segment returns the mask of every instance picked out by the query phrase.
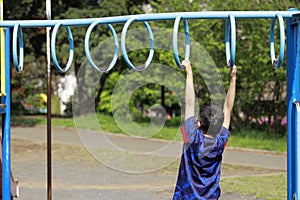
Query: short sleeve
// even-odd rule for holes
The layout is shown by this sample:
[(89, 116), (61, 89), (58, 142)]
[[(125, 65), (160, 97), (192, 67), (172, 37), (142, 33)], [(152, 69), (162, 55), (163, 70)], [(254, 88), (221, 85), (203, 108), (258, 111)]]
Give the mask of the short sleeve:
[(230, 133), (228, 129), (224, 127), (222, 127), (220, 132), (218, 136), (224, 146), (225, 149), (227, 142), (230, 135)]
[(189, 118), (188, 118), (180, 128), (183, 138), (185, 144), (186, 143), (193, 141), (197, 132), (198, 126), (197, 128), (197, 123), (194, 116), (193, 116)]

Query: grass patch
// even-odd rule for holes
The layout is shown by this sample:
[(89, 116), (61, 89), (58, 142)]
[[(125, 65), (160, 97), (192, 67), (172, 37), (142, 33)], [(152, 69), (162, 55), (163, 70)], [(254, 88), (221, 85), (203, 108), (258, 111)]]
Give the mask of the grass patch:
[[(11, 126), (30, 126), (41, 125), (45, 125), (46, 123), (46, 115), (45, 117), (41, 116), (30, 115), (28, 116), (11, 116)], [(2, 123), (2, 120), (1, 121)]]
[(262, 131), (258, 131), (248, 130), (246, 129), (238, 132), (236, 131), (232, 131), (230, 138), (227, 145), (233, 147), (239, 147), (257, 149), (268, 150), (278, 152), (286, 152), (287, 146), (287, 138), (285, 137), (281, 137), (275, 134), (272, 135)]
[(287, 178), (286, 174), (282, 174), (278, 175), (273, 175), (251, 176), (237, 177), (231, 178), (227, 178), (221, 179), (220, 184), (223, 193), (239, 193), (245, 196), (250, 195), (254, 195), (255, 198), (260, 199), (276, 200), (287, 199)]
[[(140, 128), (137, 128), (130, 123), (126, 124), (123, 124), (123, 126), (128, 126), (127, 129), (130, 129), (130, 134), (129, 132), (120, 128), (119, 124), (116, 123), (113, 117), (108, 115), (98, 114), (96, 115), (91, 115), (80, 118), (75, 118), (75, 121), (71, 116), (70, 118), (56, 117), (52, 117), (52, 126), (73, 127), (85, 129), (96, 130), (102, 130), (106, 132), (116, 133), (121, 134), (127, 134), (144, 137), (148, 137), (161, 139), (181, 141), (181, 134), (179, 131), (179, 127), (169, 126), (165, 126), (159, 131), (157, 131), (157, 127), (147, 127), (147, 124), (138, 124)], [(262, 131), (255, 131), (246, 129), (238, 132), (233, 130), (230, 137), (227, 146), (236, 147), (256, 149), (269, 150), (277, 152), (286, 152), (287, 144), (286, 137), (280, 137), (275, 134), (273, 135), (266, 133)], [(47, 125), (46, 116), (42, 115), (43, 116), (12, 116), (12, 125), (24, 126)]]
[(107, 132), (132, 135), (141, 137), (154, 138), (181, 141), (181, 135), (178, 128), (173, 127), (163, 126), (161, 130), (159, 127), (153, 126), (146, 126), (149, 124), (143, 123), (132, 123), (118, 122), (117, 124), (113, 117), (107, 115), (97, 114), (96, 117), (91, 115), (77, 118), (75, 118), (75, 123), (77, 128), (96, 130), (102, 130)]

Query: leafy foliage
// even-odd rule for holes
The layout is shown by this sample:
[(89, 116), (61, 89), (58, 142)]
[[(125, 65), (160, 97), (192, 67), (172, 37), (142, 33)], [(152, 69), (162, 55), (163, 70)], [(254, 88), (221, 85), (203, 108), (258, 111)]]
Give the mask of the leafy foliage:
[[(248, 125), (274, 132), (285, 133), (285, 127), (280, 124), (285, 118), (286, 77), (284, 68), (273, 71), (269, 57), (269, 35), (270, 19), (244, 19), (237, 21), (237, 46), (236, 63), (238, 70), (237, 91), (233, 119), (233, 128)], [(52, 15), (54, 19), (79, 18), (90, 18), (137, 14), (148, 12), (160, 13), (167, 12), (178, 12), (224, 10), (287, 10), (292, 7), (297, 7), (299, 1), (281, 1), (263, 0), (249, 1), (243, 0), (239, 1), (231, 0), (226, 1), (192, 0), (187, 1), (177, 0), (170, 1), (164, 0), (116, 0), (112, 1), (106, 0), (80, 0), (72, 1), (52, 0)], [(213, 100), (222, 101), (224, 95), (222, 90), (210, 94), (211, 88), (228, 87), (228, 77), (229, 71), (225, 66), (224, 38), (225, 20), (210, 19), (212, 20), (189, 20), (189, 29), (193, 42), (191, 58), (194, 69), (200, 73), (195, 73), (195, 86), (199, 105), (207, 103)], [(45, 92), (46, 85), (46, 58), (45, 29), (24, 29), (25, 59), (25, 66), (22, 75), (12, 71), (12, 92), (13, 108), (18, 109), (20, 102), (30, 95)], [(135, 90), (129, 104), (131, 110), (139, 117), (143, 110), (148, 110), (152, 105), (159, 104), (165, 107), (168, 112), (173, 113), (177, 116), (181, 114), (182, 101), (175, 96), (171, 89), (162, 87), (160, 83), (155, 84), (147, 84)], [(89, 85), (85, 82), (97, 81), (96, 89), (82, 88), (84, 95), (79, 99), (82, 105), (90, 98), (94, 98), (96, 111), (110, 113), (115, 112), (111, 106), (111, 96), (117, 82), (128, 69), (120, 55), (117, 65), (111, 72), (102, 74), (100, 80), (84, 78), (77, 81), (82, 85)], [(158, 21), (149, 23), (153, 30), (156, 46), (161, 47), (155, 50), (153, 62), (176, 68), (172, 53), (171, 37), (174, 21)], [(34, 19), (45, 19), (45, 2), (34, 0), (5, 1), (5, 9), (4, 18), (9, 20)], [(87, 27), (71, 27), (75, 43), (75, 53), (73, 70), (77, 72), (86, 61), (83, 46), (85, 32)], [(148, 55), (148, 41), (144, 44), (139, 39), (143, 34), (127, 39), (133, 42), (126, 44), (141, 47), (127, 53), (135, 65), (144, 63)], [(65, 30), (61, 26), (57, 39), (57, 50), (58, 60), (64, 65), (67, 59), (69, 45)], [(98, 25), (93, 31), (89, 45), (94, 48), (112, 35), (105, 25)], [(183, 50), (184, 38), (179, 38), (179, 54), (184, 55)], [(214, 64), (222, 78), (216, 78), (216, 72), (210, 71), (210, 66)], [(142, 23), (132, 23), (131, 30), (138, 28), (145, 29)], [(118, 34), (122, 31), (123, 24), (113, 24)], [(104, 55), (100, 49), (98, 53), (100, 59), (111, 56), (110, 52)], [(63, 76), (52, 70), (54, 76), (52, 86), (55, 90), (55, 77)], [(174, 85), (178, 84), (171, 75), (170, 80)], [(93, 72), (88, 72), (81, 77), (89, 77)], [(210, 63), (207, 55), (211, 55), (214, 63)], [(165, 29), (164, 35), (156, 31), (160, 29)], [(279, 41), (279, 33), (274, 40)], [(179, 31), (183, 33), (182, 24)], [(183, 76), (184, 72), (176, 71)], [(104, 51), (111, 47), (107, 47)]]

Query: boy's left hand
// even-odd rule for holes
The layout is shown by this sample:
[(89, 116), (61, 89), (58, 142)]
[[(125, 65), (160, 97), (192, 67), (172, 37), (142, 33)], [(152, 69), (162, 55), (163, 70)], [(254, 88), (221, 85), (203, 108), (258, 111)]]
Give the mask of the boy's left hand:
[(186, 73), (188, 74), (193, 72), (192, 71), (191, 64), (189, 60), (183, 60), (181, 64), (182, 64), (182, 67), (185, 71), (186, 69)]
[(231, 69), (230, 76), (231, 74), (231, 78), (233, 76), (237, 76), (236, 75), (237, 68), (235, 64)]

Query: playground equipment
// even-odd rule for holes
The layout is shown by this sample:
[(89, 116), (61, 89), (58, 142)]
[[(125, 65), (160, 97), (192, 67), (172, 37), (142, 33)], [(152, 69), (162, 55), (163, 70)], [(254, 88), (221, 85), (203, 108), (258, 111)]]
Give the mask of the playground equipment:
[[(188, 20), (193, 19), (226, 19), (225, 40), (226, 63), (232, 67), (235, 63), (236, 43), (236, 19), (249, 18), (262, 18), (271, 19), (270, 34), (270, 47), (271, 63), (275, 68), (279, 68), (283, 62), (285, 43), (285, 33), (286, 31), (287, 51), (287, 98), (288, 106), (287, 110), (288, 124), (288, 199), (299, 199), (300, 184), (300, 163), (298, 163), (298, 158), (300, 154), (300, 141), (298, 135), (300, 132), (298, 118), (300, 111), (298, 103), (300, 99), (299, 92), (299, 71), (300, 23), (300, 12), (295, 9), (287, 11), (222, 11), (200, 12), (185, 12), (154, 14), (147, 14), (127, 16), (81, 19), (47, 20), (5, 21), (0, 21), (0, 27), (4, 28), (5, 36), (5, 42), (0, 44), (6, 48), (1, 49), (1, 56), (5, 52), (5, 57), (1, 59), (4, 66), (1, 65), (1, 98), (3, 106), (0, 111), (3, 115), (3, 129), (2, 138), (3, 140), (2, 153), (3, 160), (2, 165), (2, 194), (4, 200), (10, 200), (10, 194), (11, 183), (10, 174), (10, 97), (10, 34), (12, 31), (12, 54), (14, 66), (17, 72), (23, 71), (24, 52), (22, 28), (49, 27), (53, 27), (51, 42), (51, 49), (52, 61), (57, 70), (62, 73), (66, 72), (71, 68), (74, 51), (74, 42), (71, 27), (76, 26), (89, 26), (85, 36), (84, 50), (88, 60), (91, 65), (96, 71), (103, 72), (111, 70), (115, 65), (118, 55), (119, 47), (117, 35), (112, 25), (116, 23), (124, 23), (124, 27), (121, 36), (121, 51), (124, 60), (129, 67), (134, 70), (145, 70), (151, 63), (154, 53), (154, 38), (151, 28), (147, 22), (149, 21), (170, 20), (174, 20), (173, 44), (174, 58), (178, 67), (181, 68), (178, 52), (177, 39), (179, 23), (182, 19), (186, 38), (185, 58), (189, 59), (190, 53), (190, 38), (188, 28)], [(101, 68), (95, 65), (90, 55), (89, 46), (89, 41), (90, 35), (94, 27), (102, 24), (108, 26), (113, 35), (114, 43), (114, 54), (111, 64), (106, 68)], [(143, 22), (148, 32), (150, 41), (150, 51), (147, 59), (144, 65), (136, 67), (132, 64), (127, 55), (126, 48), (126, 35), (128, 27), (134, 22)], [(56, 56), (56, 35), (60, 27), (64, 27), (67, 31), (70, 46), (68, 62), (65, 67), (60, 66)], [(280, 37), (280, 49), (278, 59), (276, 57), (274, 46), (274, 31), (276, 19), (279, 21)], [(48, 199), (51, 199), (51, 152), (51, 146), (47, 149), (49, 158), (48, 161), (48, 189)], [(47, 140), (51, 145), (51, 123), (48, 123), (48, 135)], [(286, 27), (284, 27), (284, 19), (286, 23)]]
[[(12, 172), (10, 174), (10, 178), (11, 184), (10, 191), (11, 197), (19, 197), (19, 186), (18, 181), (14, 179)], [(2, 147), (0, 150), (1, 155), (0, 156), (0, 163), (2, 163)], [(2, 177), (2, 170), (0, 170), (0, 177)], [(0, 199), (2, 199), (2, 192), (0, 195)], [(2, 187), (0, 187), (0, 188), (2, 191)], [(1, 138), (0, 141), (2, 144)], [(2, 146), (1, 144), (0, 146)]]

